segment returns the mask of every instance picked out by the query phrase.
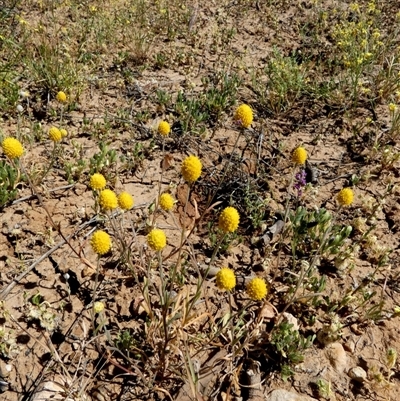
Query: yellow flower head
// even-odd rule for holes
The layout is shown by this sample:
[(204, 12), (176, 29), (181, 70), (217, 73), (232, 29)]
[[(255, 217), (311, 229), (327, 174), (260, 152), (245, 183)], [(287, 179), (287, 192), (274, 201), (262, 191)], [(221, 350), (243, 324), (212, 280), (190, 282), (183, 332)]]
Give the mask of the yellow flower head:
[(111, 239), (109, 235), (105, 232), (101, 230), (97, 230), (93, 235), (91, 239), (91, 245), (95, 253), (99, 255), (103, 255), (107, 253), (111, 248)]
[(49, 135), (50, 139), (54, 142), (58, 142), (61, 141), (62, 137), (62, 133), (61, 132), (58, 128), (54, 127), (51, 127), (49, 131)]
[(192, 155), (185, 158), (182, 164), (181, 171), (183, 177), (186, 181), (190, 183), (194, 182), (200, 177), (202, 170), (202, 164), (199, 158), (195, 156)]
[(397, 110), (398, 106), (394, 103), (390, 103), (389, 106), (389, 110), (392, 114), (393, 113)]
[(164, 137), (167, 137), (169, 134), (171, 130), (169, 123), (165, 121), (161, 121), (158, 126), (158, 133)]
[(127, 192), (122, 192), (118, 197), (118, 201), (119, 207), (123, 210), (128, 210), (132, 208), (134, 204), (134, 200), (132, 196)]
[(159, 204), (162, 209), (166, 211), (168, 211), (172, 209), (174, 205), (174, 198), (168, 193), (162, 193), (159, 199)]
[(61, 132), (63, 138), (67, 136), (68, 134), (67, 130), (65, 129), (60, 129), (60, 133)]
[(94, 173), (90, 178), (90, 187), (95, 190), (100, 190), (104, 189), (106, 185), (106, 181), (105, 177), (101, 174), (99, 173)]
[(23, 154), (24, 150), (22, 145), (19, 140), (16, 139), (11, 137), (8, 137), (3, 140), (2, 145), (3, 151), (8, 158), (11, 159), (19, 158)]
[(301, 147), (297, 147), (292, 153), (292, 161), (297, 164), (299, 164), (301, 165), (305, 163), (307, 159), (307, 152), (305, 148)]
[(157, 251), (161, 251), (166, 245), (166, 237), (165, 233), (161, 230), (159, 229), (154, 229), (152, 230), (151, 230), (147, 237), (147, 241), (149, 246), (154, 250)]
[(251, 107), (246, 104), (242, 104), (237, 108), (235, 114), (234, 113), (234, 118), (237, 122), (238, 120), (244, 128), (248, 128), (251, 126), (253, 119), (253, 112), (251, 108)]
[(67, 97), (65, 93), (66, 92), (60, 91), (59, 91), (56, 96), (56, 99), (61, 103), (65, 103), (67, 99)]
[(233, 207), (228, 206), (221, 213), (219, 217), (219, 227), (222, 231), (227, 232), (233, 232), (237, 230), (239, 223), (240, 217), (238, 211)]
[(93, 304), (93, 309), (95, 313), (100, 313), (104, 310), (105, 306), (103, 302), (98, 301)]
[(99, 198), (99, 202), (101, 206), (104, 210), (112, 210), (118, 207), (118, 200), (116, 195), (113, 191), (108, 189), (105, 189), (100, 192)]
[(28, 91), (24, 90), (21, 90), (20, 89), (19, 94), (23, 99), (31, 97), (30, 96), (30, 95)]
[(337, 200), (340, 205), (343, 206), (348, 206), (352, 204), (354, 199), (354, 194), (351, 188), (343, 188), (339, 193), (337, 196)]
[(264, 298), (267, 294), (268, 290), (267, 291), (267, 286), (265, 280), (257, 277), (251, 280), (248, 284), (246, 290), (249, 297), (253, 300), (260, 300)]
[(231, 290), (235, 287), (236, 283), (236, 278), (233, 270), (229, 268), (225, 267), (222, 267), (218, 272), (216, 276), (216, 284), (219, 289), (224, 290), (230, 291)]

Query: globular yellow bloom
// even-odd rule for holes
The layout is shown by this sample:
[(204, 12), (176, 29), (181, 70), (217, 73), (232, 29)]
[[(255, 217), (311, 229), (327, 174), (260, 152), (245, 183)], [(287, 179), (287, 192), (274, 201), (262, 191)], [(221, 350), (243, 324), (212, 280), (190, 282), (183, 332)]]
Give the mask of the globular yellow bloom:
[(60, 91), (59, 91), (56, 96), (56, 99), (61, 103), (65, 103), (67, 99), (67, 97), (65, 93), (66, 92)]
[(28, 91), (24, 90), (21, 90), (20, 89), (19, 94), (23, 99), (31, 97), (30, 96), (30, 95)]
[(248, 128), (251, 126), (253, 119), (253, 112), (251, 108), (251, 107), (246, 104), (242, 104), (237, 108), (235, 114), (234, 113), (234, 118), (237, 122), (238, 120), (244, 128)]
[(299, 164), (301, 165), (305, 163), (307, 159), (307, 152), (305, 148), (301, 147), (298, 147), (293, 151), (292, 156), (292, 161), (297, 164)]
[(393, 113), (397, 110), (398, 106), (394, 103), (390, 103), (389, 106), (389, 110), (392, 114)]
[(253, 300), (260, 300), (264, 298), (267, 294), (268, 290), (267, 291), (267, 286), (265, 280), (257, 277), (251, 280), (248, 284), (246, 290), (249, 297)]
[(65, 129), (60, 129), (60, 133), (61, 132), (63, 138), (67, 136), (68, 134), (67, 130)]
[(170, 132), (171, 129), (169, 123), (165, 121), (161, 121), (158, 126), (158, 133), (164, 137), (168, 136)]
[(95, 253), (99, 255), (103, 255), (107, 253), (111, 248), (111, 239), (109, 235), (105, 232), (101, 230), (97, 230), (93, 235), (91, 239), (91, 245)]
[(104, 310), (105, 306), (103, 302), (98, 301), (93, 304), (93, 309), (95, 313), (100, 313)]
[(154, 229), (152, 230), (151, 230), (147, 237), (147, 241), (149, 246), (154, 250), (157, 251), (161, 251), (166, 245), (166, 237), (165, 233), (161, 230), (159, 229)]
[(60, 130), (56, 127), (51, 127), (49, 131), (49, 136), (52, 141), (57, 142), (61, 141), (62, 137), (62, 134)]
[(168, 211), (172, 209), (174, 205), (174, 198), (168, 193), (162, 193), (159, 199), (159, 204), (162, 209), (166, 211)]
[(112, 210), (118, 207), (118, 200), (116, 195), (113, 191), (108, 189), (105, 189), (100, 192), (99, 198), (99, 202), (101, 206), (104, 210)]
[(100, 190), (104, 189), (106, 185), (106, 181), (105, 177), (101, 174), (99, 173), (94, 173), (90, 178), (90, 187), (95, 190)]
[(229, 268), (225, 267), (222, 267), (218, 272), (216, 276), (216, 284), (219, 289), (224, 290), (230, 291), (231, 290), (236, 286), (236, 278), (233, 270)]
[(228, 206), (221, 213), (219, 217), (219, 227), (222, 231), (227, 232), (233, 232), (237, 230), (239, 223), (240, 217), (238, 211), (233, 207)]
[(182, 164), (181, 171), (183, 177), (186, 181), (190, 183), (194, 182), (200, 177), (202, 170), (202, 164), (199, 158), (193, 155), (189, 155), (191, 156), (186, 157), (183, 162)]
[(128, 210), (132, 208), (134, 204), (134, 200), (132, 196), (127, 192), (122, 192), (118, 197), (118, 201), (119, 207), (123, 210)]
[(18, 158), (23, 155), (24, 150), (22, 145), (19, 140), (16, 139), (11, 137), (8, 137), (3, 140), (2, 145), (3, 151), (8, 158), (13, 159)]
[(354, 199), (354, 194), (351, 188), (343, 188), (339, 193), (337, 196), (337, 200), (340, 205), (343, 206), (348, 206), (352, 204)]

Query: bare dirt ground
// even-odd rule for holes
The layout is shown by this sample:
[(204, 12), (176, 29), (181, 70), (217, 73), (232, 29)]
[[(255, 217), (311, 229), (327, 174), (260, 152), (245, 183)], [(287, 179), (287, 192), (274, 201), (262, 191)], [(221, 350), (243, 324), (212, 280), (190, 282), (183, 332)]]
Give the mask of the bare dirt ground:
[[(0, 399), (7, 401), (65, 399), (71, 400), (268, 399), (276, 388), (299, 394), (297, 399), (360, 400), (398, 400), (400, 396), (399, 362), (393, 356), (400, 348), (399, 304), (400, 212), (399, 141), (388, 104), (394, 102), (399, 79), (394, 79), (389, 92), (381, 82), (381, 97), (360, 93), (357, 102), (349, 100), (352, 90), (343, 84), (333, 65), (320, 66), (336, 49), (330, 28), (350, 6), (347, 2), (326, 1), (260, 2), (208, 2), (185, 5), (187, 13), (169, 15), (173, 36), (161, 31), (138, 52), (137, 41), (115, 37), (114, 49), (108, 41), (91, 49), (93, 60), (98, 57), (91, 68), (79, 70), (85, 84), (76, 92), (68, 90), (69, 104), (63, 109), (63, 125), (69, 132), (47, 176), (40, 178), (51, 158), (53, 145), (47, 138), (47, 129), (60, 121), (60, 107), (51, 90), (44, 90), (39, 80), (20, 78), (19, 86), (30, 91), (30, 97), (20, 101), (24, 108), (22, 117), (13, 110), (3, 113), (0, 129), (1, 136), (19, 136), (25, 147), (20, 172), (32, 180), (21, 178), (16, 198), (0, 208)], [(203, 283), (201, 296), (185, 326), (171, 325), (171, 338), (162, 370), (157, 366), (162, 346), (156, 306), (149, 312), (143, 290), (146, 280), (161, 283), (157, 260), (146, 246), (146, 235), (152, 221), (162, 166), (162, 190), (169, 190), (177, 201), (172, 214), (157, 210), (157, 227), (166, 231), (169, 243), (163, 252), (166, 272), (172, 269), (181, 238), (180, 226), (193, 227), (213, 193), (213, 202), (221, 202), (198, 223), (189, 243), (181, 286), (173, 286), (176, 296), (187, 300), (196, 289), (200, 272), (209, 263), (215, 242), (211, 236), (219, 208), (233, 203), (242, 215), (238, 232), (227, 249), (217, 254), (213, 268), (228, 266), (236, 271), (238, 286), (230, 296), (219, 292), (212, 273)], [(340, 266), (332, 253), (322, 257), (295, 302), (285, 309), (300, 273), (300, 264), (316, 251), (310, 236), (293, 252), (293, 237), (262, 239), (270, 227), (285, 214), (288, 199), (293, 214), (301, 206), (310, 211), (324, 208), (337, 214), (335, 224), (354, 228), (339, 252), (350, 254)], [(127, 191), (135, 197), (135, 207), (112, 220), (101, 217), (88, 182), (100, 144), (107, 145), (106, 154), (94, 170), (102, 172), (115, 192)], [(238, 351), (227, 334), (212, 337), (207, 328), (231, 311), (238, 312), (246, 305), (245, 281), (256, 274), (271, 284), (267, 298), (248, 307)], [(272, 94), (273, 72), (262, 70), (277, 50), (299, 66), (306, 82), (317, 82), (331, 67), (330, 94), (297, 89), (292, 75), (283, 75), (280, 84), (292, 85), (281, 97)], [(280, 339), (304, 356), (294, 364), (273, 343), (270, 334), (283, 310), (289, 313), (303, 338), (316, 337), (304, 351), (296, 340)], [(197, 120), (188, 101), (177, 109), (181, 93), (200, 102), (212, 84), (221, 95), (226, 79), (241, 81), (226, 96), (226, 103), (210, 112), (206, 121)], [(293, 169), (290, 153), (298, 145), (306, 147), (316, 180), (298, 198), (290, 186)], [(70, 26), (79, 27), (77, 10), (66, 2), (55, 8), (60, 25), (47, 32), (49, 42), (60, 34), (67, 53), (76, 45)], [(54, 11), (33, 1), (14, 12), (29, 22), (27, 27), (16, 24), (22, 38), (34, 25), (54, 23)], [(110, 232), (116, 244), (121, 236), (132, 252), (122, 254), (118, 245), (99, 262), (90, 245), (90, 237), (97, 226)], [(196, 154), (203, 161), (203, 174), (191, 189), (188, 206), (184, 207), (189, 188), (180, 177), (180, 164), (187, 154)], [(400, 45), (393, 17), (400, 9), (396, 1), (379, 3), (382, 40)], [(240, 103), (247, 103), (255, 110), (252, 128), (241, 133), (231, 116)], [(355, 203), (338, 211), (335, 195), (345, 186), (354, 188)], [(104, 313), (94, 316), (92, 300), (96, 267), (99, 271), (97, 299), (105, 303)], [(164, 145), (155, 129), (162, 118), (169, 121), (173, 130)], [(92, 6), (106, 15), (114, 5), (84, 4), (89, 20)], [(370, 68), (374, 77), (391, 62), (388, 58)], [(293, 373), (284, 381), (281, 366), (288, 363)], [(228, 164), (223, 185), (217, 188), (218, 178)], [(150, 304), (159, 306), (155, 292), (150, 294)], [(159, 101), (163, 93), (171, 97), (167, 102)], [(149, 261), (150, 269), (143, 268), (143, 260)], [(196, 376), (195, 385), (187, 378)], [(79, 160), (87, 163), (80, 169)]]

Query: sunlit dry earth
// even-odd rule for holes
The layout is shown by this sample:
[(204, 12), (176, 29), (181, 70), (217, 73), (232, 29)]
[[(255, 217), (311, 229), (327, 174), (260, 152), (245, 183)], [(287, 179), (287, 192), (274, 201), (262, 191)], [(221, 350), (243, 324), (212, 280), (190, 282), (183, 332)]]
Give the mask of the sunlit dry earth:
[[(0, 14), (1, 61), (0, 138), (15, 137), (25, 146), (22, 158), (12, 160), (0, 152), (0, 306), (0, 389), (2, 400), (104, 400), (212, 399), (277, 400), (275, 390), (287, 390), (303, 400), (398, 400), (400, 388), (397, 355), (399, 344), (399, 185), (400, 85), (398, 57), (400, 8), (396, 1), (378, 2), (309, 1), (151, 2), (136, 0), (132, 2), (90, 3), (31, 1), (6, 4)], [(92, 173), (104, 174), (109, 189), (134, 195), (134, 207), (126, 212), (118, 209), (104, 213), (89, 182)], [(223, 239), (218, 229), (218, 216), (225, 207), (234, 206), (240, 213), (240, 227)], [(181, 165), (187, 155), (197, 155), (203, 166), (200, 179), (190, 185), (182, 178)], [(111, 234), (112, 251), (99, 258), (91, 244), (92, 234), (99, 228)], [(216, 287), (216, 274), (222, 266), (235, 270), (236, 286), (230, 293)], [(265, 279), (269, 293), (261, 300), (250, 300), (245, 287), (254, 276)], [(147, 235), (154, 226), (167, 234), (167, 244), (160, 254), (148, 247)], [(254, 114), (252, 126), (245, 130), (233, 117), (238, 105), (249, 104)], [(343, 187), (352, 187), (355, 202), (339, 208), (336, 196)], [(158, 208), (159, 191), (171, 193), (176, 202), (171, 212)], [(298, 145), (307, 149), (307, 166), (295, 165), (290, 154)], [(68, 130), (68, 136), (55, 145), (47, 136), (52, 125)], [(161, 119), (171, 124), (171, 133), (165, 139), (156, 131)], [(304, 170), (309, 184), (298, 191), (296, 174)], [(56, 101), (58, 91), (66, 92), (67, 103)], [(95, 314), (94, 299), (106, 308)], [(332, 219), (323, 223), (324, 208)]]

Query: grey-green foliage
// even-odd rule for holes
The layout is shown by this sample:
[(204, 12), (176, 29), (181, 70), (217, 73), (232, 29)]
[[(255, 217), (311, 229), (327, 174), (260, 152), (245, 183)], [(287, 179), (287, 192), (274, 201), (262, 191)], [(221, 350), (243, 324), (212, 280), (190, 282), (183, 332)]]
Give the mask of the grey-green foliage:
[(351, 226), (341, 226), (332, 224), (332, 214), (324, 208), (309, 210), (300, 205), (290, 217), (293, 230), (292, 247), (293, 251), (311, 254), (318, 251), (323, 256), (333, 255), (338, 253), (346, 240), (352, 232)]
[(289, 108), (300, 96), (306, 87), (306, 73), (303, 67), (297, 63), (294, 57), (284, 57), (278, 49), (274, 49), (274, 51), (263, 70), (254, 72), (252, 79), (252, 88), (258, 98), (258, 103), (262, 106), (266, 107), (270, 112), (277, 113), (281, 112)]
[(287, 322), (283, 322), (273, 330), (271, 337), (270, 344), (272, 345), (281, 365), (282, 374), (284, 378), (291, 374), (290, 365), (301, 363), (304, 359), (304, 351), (312, 345), (315, 338), (315, 335), (304, 337), (299, 331), (294, 328), (293, 324)]
[(14, 167), (9, 165), (6, 161), (0, 161), (0, 207), (4, 206), (8, 202), (9, 202), (15, 199), (17, 195), (17, 191), (16, 186), (18, 184), (20, 176), (18, 171)]
[(97, 173), (102, 173), (107, 179), (110, 175), (110, 171), (116, 168), (117, 158), (117, 152), (113, 149), (109, 149), (107, 144), (100, 142), (99, 147), (101, 151), (93, 155), (89, 162), (90, 166), (90, 172), (89, 170), (90, 175)]
[(183, 91), (179, 92), (174, 106), (175, 112), (178, 116), (180, 121), (183, 133), (191, 131), (201, 134), (205, 130), (207, 126), (214, 126), (218, 121), (222, 114), (235, 104), (237, 92), (240, 86), (241, 81), (238, 75), (221, 72), (212, 77), (207, 77), (202, 80), (203, 88), (203, 92), (188, 93)]

